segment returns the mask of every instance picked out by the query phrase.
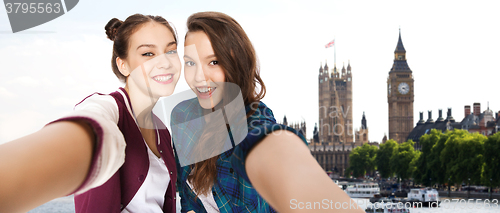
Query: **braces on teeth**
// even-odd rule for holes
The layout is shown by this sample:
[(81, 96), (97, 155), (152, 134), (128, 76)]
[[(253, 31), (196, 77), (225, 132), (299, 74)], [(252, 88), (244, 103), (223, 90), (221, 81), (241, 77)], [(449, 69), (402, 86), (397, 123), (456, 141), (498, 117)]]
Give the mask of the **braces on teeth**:
[(212, 89), (212, 87), (198, 88), (199, 87), (195, 88), (201, 93), (203, 93), (210, 92)]

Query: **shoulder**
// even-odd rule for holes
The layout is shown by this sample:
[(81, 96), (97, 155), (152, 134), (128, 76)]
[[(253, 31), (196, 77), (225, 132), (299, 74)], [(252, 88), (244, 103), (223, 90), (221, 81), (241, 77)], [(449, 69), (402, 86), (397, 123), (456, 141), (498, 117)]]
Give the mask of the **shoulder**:
[(267, 105), (260, 101), (260, 102), (253, 103), (249, 105), (245, 106), (246, 111), (247, 115), (249, 113), (253, 113), (247, 118), (248, 123), (272, 124), (276, 123), (273, 112)]
[(98, 116), (103, 116), (114, 121), (116, 123), (118, 122), (119, 114), (119, 108), (117, 100), (112, 94), (93, 93), (93, 94), (86, 97), (82, 101), (75, 105), (74, 109), (77, 113), (78, 111), (85, 112), (95, 114)]
[(116, 105), (116, 101), (114, 97), (110, 95), (106, 94), (97, 93), (93, 93), (85, 98), (81, 101), (75, 105), (75, 109), (85, 107), (89, 105)]

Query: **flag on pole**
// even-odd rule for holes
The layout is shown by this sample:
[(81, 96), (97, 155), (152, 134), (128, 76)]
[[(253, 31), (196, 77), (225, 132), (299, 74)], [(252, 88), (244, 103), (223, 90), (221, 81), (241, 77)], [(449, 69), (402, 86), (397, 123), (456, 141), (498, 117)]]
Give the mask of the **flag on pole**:
[(324, 46), (326, 47), (324, 48), (328, 48), (334, 46), (334, 40), (333, 40)]

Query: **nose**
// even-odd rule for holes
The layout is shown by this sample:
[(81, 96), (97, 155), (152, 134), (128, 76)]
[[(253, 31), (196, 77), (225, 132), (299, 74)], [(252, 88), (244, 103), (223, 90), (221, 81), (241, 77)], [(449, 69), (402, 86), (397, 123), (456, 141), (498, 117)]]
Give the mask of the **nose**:
[(172, 59), (168, 57), (167, 53), (160, 55), (155, 58), (158, 60), (156, 64), (156, 67), (159, 69), (163, 68), (164, 69), (169, 69), (172, 65), (171, 61)]
[(207, 73), (206, 73), (201, 65), (197, 65), (196, 68), (195, 75), (194, 77), (196, 82), (206, 82), (208, 78)]

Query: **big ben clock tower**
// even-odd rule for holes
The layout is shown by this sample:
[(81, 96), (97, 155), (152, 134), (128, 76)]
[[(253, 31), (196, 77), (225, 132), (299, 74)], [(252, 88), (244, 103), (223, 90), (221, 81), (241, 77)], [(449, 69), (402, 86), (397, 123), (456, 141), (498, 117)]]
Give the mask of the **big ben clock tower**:
[(413, 114), (414, 92), (414, 80), (412, 74), (412, 72), (407, 63), (406, 56), (406, 52), (401, 39), (401, 30), (399, 33), (399, 39), (394, 54), (395, 56), (393, 66), (390, 71), (387, 82), (388, 109), (389, 121), (389, 138), (395, 140), (399, 143), (405, 142), (409, 134), (413, 128)]

